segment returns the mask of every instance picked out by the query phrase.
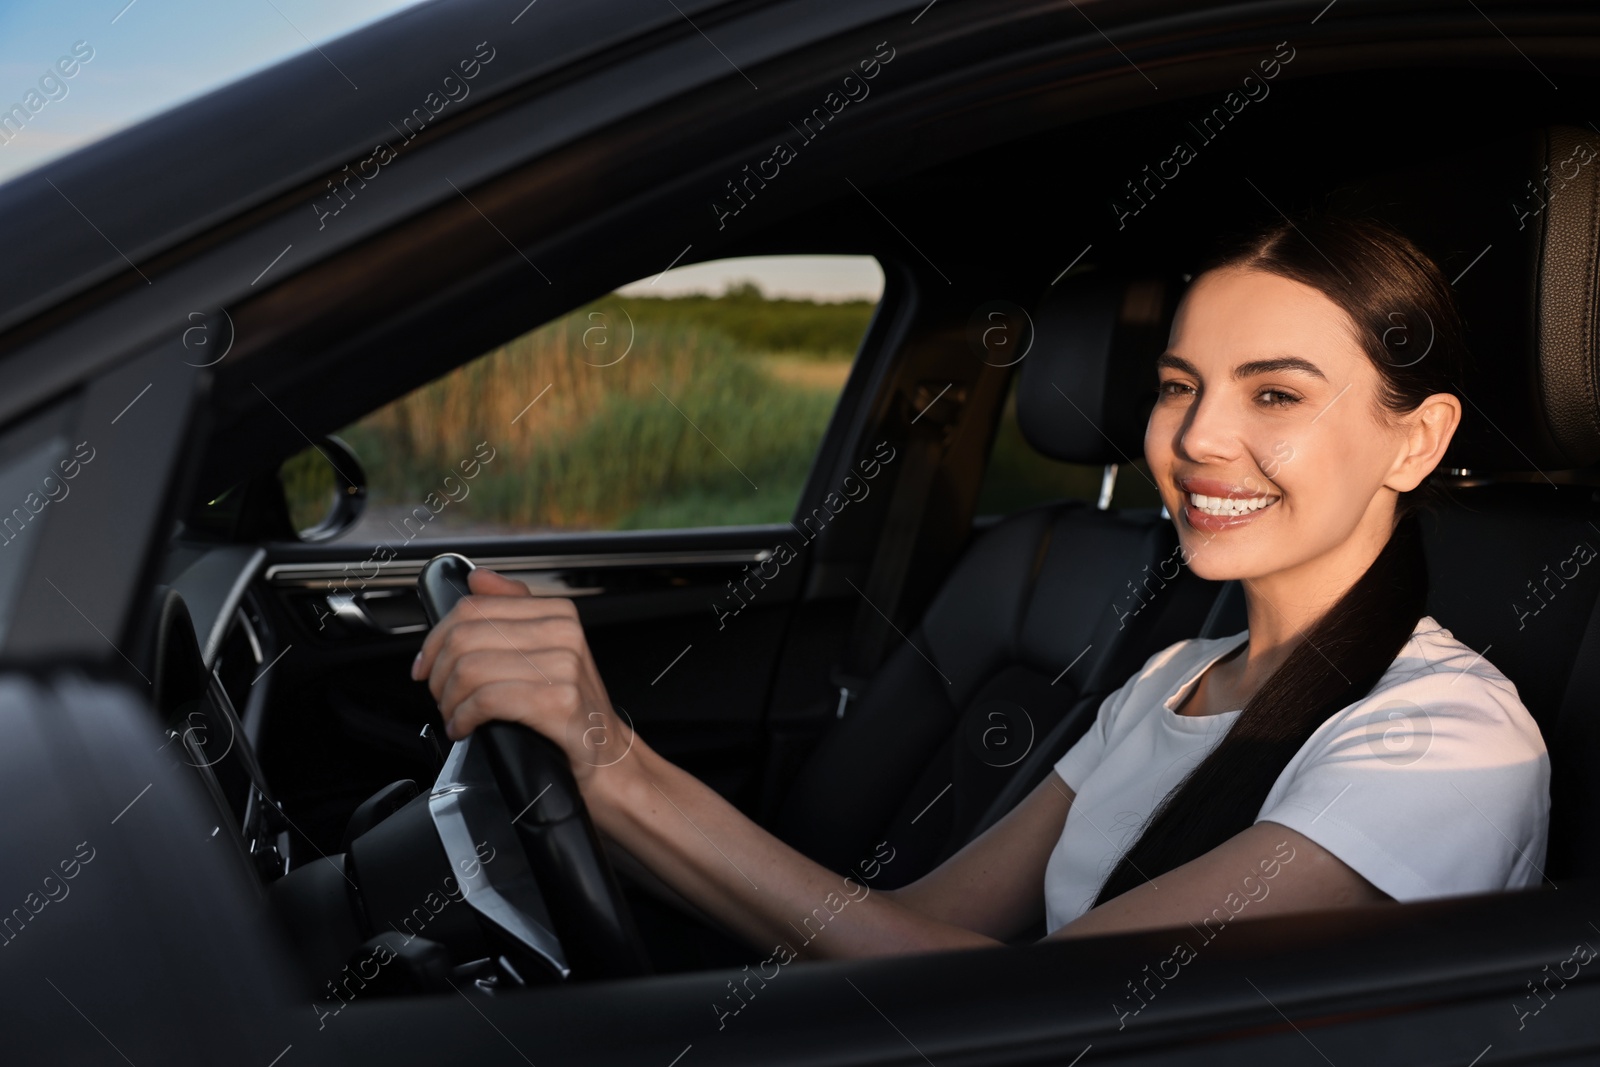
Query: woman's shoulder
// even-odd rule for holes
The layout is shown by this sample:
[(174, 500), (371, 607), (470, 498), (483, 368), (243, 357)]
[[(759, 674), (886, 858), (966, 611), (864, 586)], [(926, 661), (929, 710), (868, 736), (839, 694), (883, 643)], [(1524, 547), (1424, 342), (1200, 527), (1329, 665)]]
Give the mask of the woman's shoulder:
[(1348, 722), (1357, 718), (1394, 720), (1420, 715), (1430, 734), (1453, 733), (1479, 744), (1492, 734), (1497, 744), (1524, 748), (1529, 754), (1547, 751), (1537, 723), (1520, 698), (1515, 685), (1484, 654), (1463, 643), (1431, 616), (1423, 616), (1387, 671), (1366, 697), (1347, 708), (1342, 716)]
[(1401, 685), (1425, 684), (1430, 689), (1441, 685), (1452, 693), (1462, 689), (1475, 694), (1490, 692), (1509, 697), (1518, 707), (1522, 707), (1515, 685), (1485, 654), (1463, 643), (1448, 629), (1431, 616), (1424, 615), (1417, 622), (1412, 634), (1373, 692)]

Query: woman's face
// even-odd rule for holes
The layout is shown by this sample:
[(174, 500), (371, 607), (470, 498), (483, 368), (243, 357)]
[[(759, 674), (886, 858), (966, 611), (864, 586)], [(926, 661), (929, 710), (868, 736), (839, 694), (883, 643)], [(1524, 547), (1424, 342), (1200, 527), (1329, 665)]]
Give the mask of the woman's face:
[(1146, 432), (1145, 453), (1162, 497), (1177, 526), (1185, 559), (1199, 576), (1216, 580), (1261, 578), (1320, 560), (1361, 534), (1365, 543), (1380, 547), (1388, 537), (1394, 508), (1395, 463), (1408, 452), (1408, 429), (1378, 416), (1379, 374), (1356, 341), (1353, 322), (1329, 297), (1302, 283), (1259, 271), (1225, 267), (1196, 278), (1178, 308), (1167, 351), (1158, 359), (1159, 393)]

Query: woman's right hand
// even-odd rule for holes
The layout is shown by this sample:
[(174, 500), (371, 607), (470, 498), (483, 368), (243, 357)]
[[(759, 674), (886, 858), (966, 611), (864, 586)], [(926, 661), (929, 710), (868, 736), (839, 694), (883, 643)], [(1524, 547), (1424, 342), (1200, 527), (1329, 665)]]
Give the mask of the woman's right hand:
[(425, 679), (445, 722), (447, 736), (458, 741), (486, 720), (495, 719), (524, 723), (561, 746), (584, 795), (604, 784), (618, 784), (637, 769), (642, 743), (612, 705), (590, 651), (572, 599), (533, 596), (523, 584), (480, 567), (468, 573), (470, 595), (462, 598), (428, 635), (412, 667), (412, 679)]

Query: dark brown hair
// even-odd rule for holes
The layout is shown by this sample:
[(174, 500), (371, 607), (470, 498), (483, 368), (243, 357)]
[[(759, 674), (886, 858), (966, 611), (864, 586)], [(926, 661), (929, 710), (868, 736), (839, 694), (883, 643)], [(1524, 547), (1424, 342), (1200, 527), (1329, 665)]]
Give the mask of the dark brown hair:
[[(1248, 701), (1224, 738), (1155, 808), (1138, 839), (1109, 874), (1093, 904), (1098, 905), (1207, 852), (1252, 825), (1276, 779), (1313, 732), (1333, 714), (1370, 693), (1410, 637), (1425, 608), (1428, 580), (1416, 512), (1434, 490), (1429, 478), (1416, 489), (1400, 493), (1391, 537), (1366, 571), (1318, 621)], [(1279, 221), (1223, 243), (1198, 272), (1232, 266), (1271, 273), (1318, 289), (1348, 314), (1360, 344), (1380, 375), (1376, 414), (1413, 412), (1425, 397), (1437, 393), (1455, 393), (1465, 359), (1462, 327), (1449, 286), (1436, 265), (1402, 234), (1381, 222), (1326, 215)]]

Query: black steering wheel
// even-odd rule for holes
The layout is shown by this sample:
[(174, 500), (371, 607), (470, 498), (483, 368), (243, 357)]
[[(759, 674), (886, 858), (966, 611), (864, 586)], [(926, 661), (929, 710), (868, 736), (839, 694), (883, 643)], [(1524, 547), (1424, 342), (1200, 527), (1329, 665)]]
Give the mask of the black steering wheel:
[[(566, 755), (555, 743), (524, 724), (495, 720), (482, 724), (455, 746), (480, 745), (492, 771), (494, 782), (512, 816), (514, 828), (574, 977), (627, 977), (651, 973), (643, 944), (573, 776)], [(435, 625), (468, 592), (467, 575), (475, 566), (465, 557), (451, 552), (431, 559), (418, 576), (418, 591), (430, 623)]]

